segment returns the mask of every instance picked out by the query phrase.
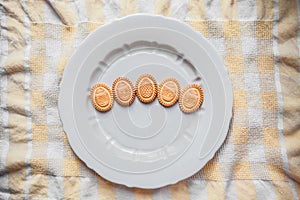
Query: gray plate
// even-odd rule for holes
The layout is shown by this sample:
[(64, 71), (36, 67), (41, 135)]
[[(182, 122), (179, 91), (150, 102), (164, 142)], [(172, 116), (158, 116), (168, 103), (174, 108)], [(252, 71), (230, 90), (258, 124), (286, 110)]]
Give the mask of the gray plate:
[[(196, 32), (186, 24), (165, 17), (146, 15), (133, 15), (116, 21), (97, 29), (88, 36), (70, 59), (64, 71), (59, 97), (59, 110), (64, 129), (67, 135), (72, 148), (79, 157), (83, 161), (100, 175), (113, 182), (126, 185), (130, 187), (151, 188), (156, 188), (177, 182), (192, 175), (201, 169), (213, 156), (223, 142), (227, 134), (232, 114), (233, 94), (231, 84), (224, 63), (213, 47), (200, 33)], [(143, 104), (136, 99), (130, 107), (122, 107), (115, 102), (110, 112), (102, 113), (95, 110), (89, 98), (89, 90), (96, 82), (103, 82), (111, 86), (112, 82), (119, 76), (126, 76), (134, 82), (143, 73), (153, 74), (158, 83), (168, 77), (173, 77), (178, 80), (182, 88), (192, 83), (200, 84), (203, 88), (205, 97), (202, 107), (197, 111), (191, 114), (185, 114), (180, 111), (178, 104), (170, 108), (165, 108), (159, 104), (157, 100), (150, 104)]]

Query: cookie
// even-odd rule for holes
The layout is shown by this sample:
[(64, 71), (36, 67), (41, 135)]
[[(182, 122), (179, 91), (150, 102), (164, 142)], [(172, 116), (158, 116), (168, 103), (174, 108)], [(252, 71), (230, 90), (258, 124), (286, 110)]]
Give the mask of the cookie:
[(195, 84), (190, 84), (192, 85), (189, 85), (181, 92), (179, 100), (179, 103), (181, 111), (187, 113), (191, 113), (195, 111), (200, 108), (204, 99), (203, 91), (201, 87), (199, 85)]
[(166, 78), (168, 79), (164, 79), (160, 84), (158, 88), (158, 99), (160, 103), (161, 104), (166, 107), (169, 107), (173, 105), (178, 101), (180, 93), (180, 86), (177, 80), (173, 78)]
[(105, 112), (111, 109), (113, 104), (113, 95), (111, 89), (106, 84), (102, 83), (97, 83), (99, 84), (94, 85), (91, 90), (90, 93), (90, 97), (94, 106), (97, 110), (101, 112)]
[(144, 103), (150, 103), (154, 101), (157, 95), (157, 84), (155, 80), (151, 75), (147, 74), (143, 74), (137, 79), (136, 84), (136, 94), (139, 100)]
[(128, 79), (124, 77), (119, 77), (113, 82), (112, 89), (114, 98), (119, 104), (124, 106), (128, 106), (132, 104), (135, 98), (135, 90), (133, 85), (131, 81)]

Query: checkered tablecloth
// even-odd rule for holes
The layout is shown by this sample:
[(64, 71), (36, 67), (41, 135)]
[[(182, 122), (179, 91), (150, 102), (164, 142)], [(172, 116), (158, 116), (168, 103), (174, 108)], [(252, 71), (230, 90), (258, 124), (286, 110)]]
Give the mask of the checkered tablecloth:
[[(72, 0), (68, 1), (50, 0), (36, 0), (6, 1), (0, 0), (1, 17), (0, 52), (1, 81), (0, 92), (0, 199), (173, 199), (299, 199), (300, 191), (300, 61), (299, 57), (300, 37), (300, 4), (297, 0), (283, 1), (255, 1), (175, 0)], [(88, 34), (96, 28), (117, 18), (137, 12), (160, 14), (176, 18), (188, 24), (201, 33), (213, 44), (225, 61), (234, 90), (234, 105), (232, 125), (224, 143), (214, 157), (203, 169), (193, 176), (174, 185), (152, 190), (133, 189), (111, 183), (105, 180), (89, 169), (76, 156), (71, 149), (62, 127), (58, 112), (57, 104), (60, 80), (65, 66), (70, 56)]]

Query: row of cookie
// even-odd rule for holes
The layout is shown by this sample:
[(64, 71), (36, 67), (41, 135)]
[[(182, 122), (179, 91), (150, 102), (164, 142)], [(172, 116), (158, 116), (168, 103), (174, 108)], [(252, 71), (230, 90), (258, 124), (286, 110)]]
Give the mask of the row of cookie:
[(120, 105), (124, 106), (128, 106), (132, 104), (136, 95), (140, 101), (144, 103), (150, 103), (154, 101), (157, 96), (158, 100), (163, 106), (168, 107), (173, 106), (179, 99), (179, 105), (181, 110), (186, 113), (190, 113), (196, 111), (200, 107), (202, 103), (204, 98), (202, 89), (199, 85), (195, 84), (188, 85), (187, 87), (180, 92), (180, 86), (177, 80), (173, 78), (168, 78), (163, 80), (158, 87), (155, 78), (148, 74), (143, 74), (137, 79), (135, 88), (129, 79), (125, 77), (120, 77), (115, 80), (112, 85), (112, 91), (110, 87), (103, 83), (99, 83), (93, 86), (91, 90), (90, 96), (94, 106), (98, 111), (105, 112), (111, 109), (113, 104), (113, 99), (115, 99)]

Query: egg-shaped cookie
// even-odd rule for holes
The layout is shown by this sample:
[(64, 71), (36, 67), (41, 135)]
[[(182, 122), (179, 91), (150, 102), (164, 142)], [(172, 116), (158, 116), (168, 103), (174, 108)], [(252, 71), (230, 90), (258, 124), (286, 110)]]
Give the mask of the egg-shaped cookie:
[(99, 83), (95, 85), (94, 85), (91, 90), (90, 93), (90, 97), (94, 106), (97, 110), (101, 112), (105, 112), (111, 109), (113, 104), (113, 95), (111, 90), (109, 86), (103, 83)]
[(172, 106), (178, 101), (180, 93), (180, 86), (178, 82), (175, 78), (166, 78), (159, 84), (158, 91), (158, 99), (161, 105), (168, 107)]
[(119, 104), (123, 106), (127, 106), (131, 105), (134, 101), (135, 97), (135, 90), (134, 86), (130, 80), (128, 78), (124, 77), (119, 77), (113, 82), (112, 87), (112, 89), (114, 98)]
[(195, 112), (198, 108), (199, 109), (203, 102), (204, 98), (203, 90), (199, 85), (195, 84), (191, 84), (184, 88), (180, 95), (179, 102), (180, 108), (182, 112), (189, 113)]
[(153, 76), (152, 76), (148, 74), (143, 74), (137, 79), (136, 84), (136, 94), (139, 100), (144, 103), (150, 103), (154, 101), (157, 95), (157, 85), (156, 81)]

